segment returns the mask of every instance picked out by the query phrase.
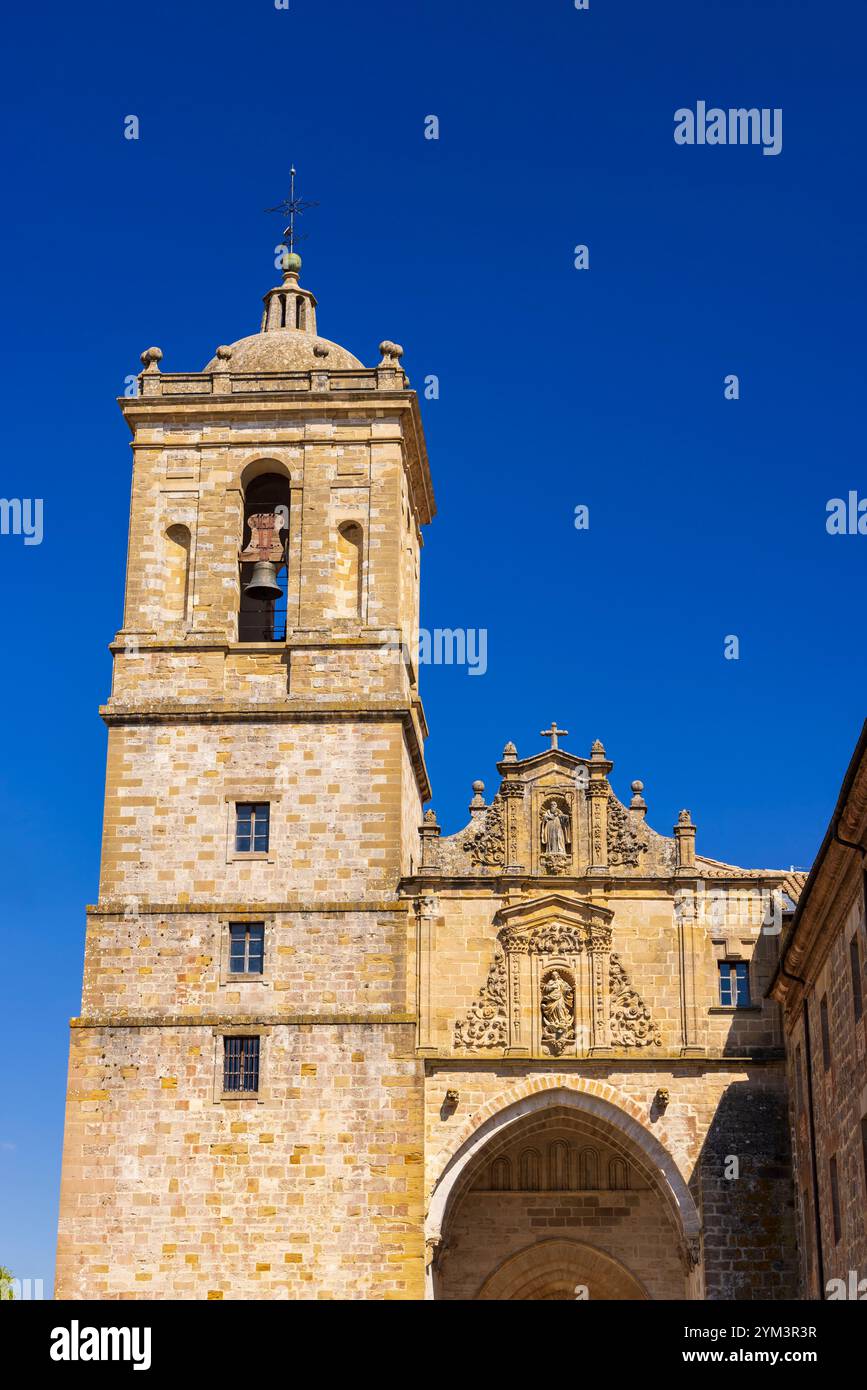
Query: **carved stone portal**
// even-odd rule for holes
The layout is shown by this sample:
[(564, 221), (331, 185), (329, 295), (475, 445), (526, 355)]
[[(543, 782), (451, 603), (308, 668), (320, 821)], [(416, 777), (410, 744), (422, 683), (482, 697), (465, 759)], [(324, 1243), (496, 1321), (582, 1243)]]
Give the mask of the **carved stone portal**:
[(612, 912), (598, 903), (582, 903), (553, 892), (542, 899), (501, 909), (494, 920), (500, 929), (488, 978), (465, 1017), (454, 1025), (454, 1047), (463, 1050), (508, 1049), (508, 1055), (610, 1054), (614, 1050), (661, 1046), (661, 1033), (641, 995), (633, 988), (619, 957), (611, 952)]

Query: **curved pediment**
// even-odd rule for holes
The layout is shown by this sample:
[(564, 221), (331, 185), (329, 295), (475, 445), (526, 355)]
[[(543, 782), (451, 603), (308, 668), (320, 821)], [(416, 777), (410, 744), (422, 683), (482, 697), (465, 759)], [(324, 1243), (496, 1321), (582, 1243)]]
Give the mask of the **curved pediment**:
[(606, 949), (610, 946), (613, 912), (599, 902), (589, 902), (559, 893), (551, 893), (501, 909), (494, 916), (494, 924), (498, 929), (498, 939), (504, 950), (542, 954), (561, 952), (575, 953), (589, 948)]

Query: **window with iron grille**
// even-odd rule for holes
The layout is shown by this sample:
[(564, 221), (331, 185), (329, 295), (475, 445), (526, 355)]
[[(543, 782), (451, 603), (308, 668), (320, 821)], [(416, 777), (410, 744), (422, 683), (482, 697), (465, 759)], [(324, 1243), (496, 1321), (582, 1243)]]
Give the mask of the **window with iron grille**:
[(229, 969), (232, 974), (246, 974), (261, 975), (263, 971), (264, 941), (264, 923), (234, 923), (229, 926), (230, 938)]
[(863, 1013), (863, 1003), (860, 954), (857, 937), (853, 935), (850, 941), (850, 962), (854, 1017), (856, 1022), (860, 1021)]
[(747, 1007), (751, 1002), (748, 962), (720, 961), (719, 966), (719, 1001), (721, 1006), (730, 1007)]
[(823, 995), (820, 1002), (820, 1021), (824, 1070), (828, 1070), (831, 1065), (831, 1052), (827, 996)]
[(260, 1038), (256, 1036), (225, 1036), (224, 1044), (223, 1092), (254, 1093), (258, 1091), (259, 1077)]
[(269, 848), (270, 828), (270, 803), (236, 803), (235, 849), (237, 853), (258, 852), (267, 852)]

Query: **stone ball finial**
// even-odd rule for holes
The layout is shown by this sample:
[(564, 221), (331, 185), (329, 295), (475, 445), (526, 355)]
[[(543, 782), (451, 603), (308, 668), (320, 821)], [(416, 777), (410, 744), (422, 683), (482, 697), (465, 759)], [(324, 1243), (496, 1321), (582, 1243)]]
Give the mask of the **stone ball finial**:
[(233, 354), (233, 348), (228, 345), (219, 345), (216, 350), (216, 357), (221, 361), (229, 362)]
[(145, 350), (141, 355), (140, 359), (143, 364), (146, 371), (159, 371), (158, 364), (163, 358), (163, 352), (159, 347), (153, 346)]
[(302, 258), (296, 253), (287, 253), (283, 257), (282, 264), (282, 268), (286, 273), (299, 274), (302, 267)]
[(485, 786), (484, 782), (480, 780), (475, 780), (472, 785), (472, 789), (475, 794), (480, 795), (484, 794)]
[(324, 342), (317, 340), (313, 346), (313, 352), (315, 357), (325, 359), (329, 354), (330, 349)]
[(632, 810), (639, 812), (643, 815), (646, 811), (646, 802), (642, 794), (644, 790), (644, 785), (641, 780), (637, 779), (631, 783), (632, 796), (630, 804)]
[(380, 345), (380, 351), (382, 355), (382, 361), (381, 365), (397, 366), (404, 353), (403, 346), (385, 339)]

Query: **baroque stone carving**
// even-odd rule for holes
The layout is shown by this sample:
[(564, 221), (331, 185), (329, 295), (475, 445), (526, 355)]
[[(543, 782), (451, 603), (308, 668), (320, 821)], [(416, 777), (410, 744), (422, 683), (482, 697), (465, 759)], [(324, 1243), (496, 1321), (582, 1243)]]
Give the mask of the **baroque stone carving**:
[(609, 979), (610, 987), (610, 1023), (612, 1044), (616, 1047), (643, 1047), (661, 1044), (660, 1032), (641, 996), (633, 989), (617, 954), (612, 953), (610, 957)]
[(575, 1039), (575, 992), (574, 981), (569, 973), (553, 970), (543, 978), (541, 989), (542, 1049), (553, 1056), (560, 1056)]
[(473, 866), (499, 868), (505, 866), (505, 831), (501, 800), (497, 794), (477, 828), (473, 827), (465, 839), (462, 847), (469, 855)]
[(505, 1047), (507, 1039), (506, 992), (506, 961), (502, 951), (498, 946), (485, 984), (470, 1009), (465, 1020), (455, 1024), (454, 1037), (454, 1047), (472, 1050)]
[(638, 867), (641, 855), (647, 847), (647, 836), (642, 823), (636, 824), (616, 798), (612, 796), (609, 798), (608, 815), (608, 861), (612, 866)]
[(570, 926), (555, 922), (541, 929), (529, 930), (517, 927), (506, 927), (500, 934), (500, 940), (506, 951), (520, 954), (539, 955), (567, 955), (581, 953), (587, 941), (587, 930), (583, 927)]

